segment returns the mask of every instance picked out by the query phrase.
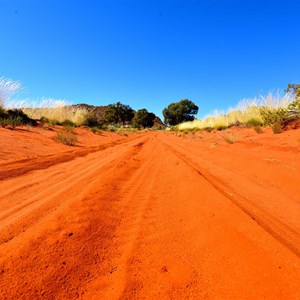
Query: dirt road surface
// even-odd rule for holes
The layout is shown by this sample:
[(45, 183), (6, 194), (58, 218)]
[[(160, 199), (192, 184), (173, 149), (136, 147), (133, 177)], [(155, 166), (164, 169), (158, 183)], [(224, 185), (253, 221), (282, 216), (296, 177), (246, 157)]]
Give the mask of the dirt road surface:
[(281, 143), (270, 135), (244, 136), (232, 145), (226, 144), (219, 135), (211, 136), (203, 134), (184, 136), (179, 136), (171, 132), (152, 132), (109, 140), (102, 146), (59, 153), (19, 160), (10, 159), (2, 163), (0, 177), (0, 299), (300, 299), (300, 143), (284, 144), (291, 138), (299, 136), (299, 130), (291, 136), (287, 133), (281, 134)]

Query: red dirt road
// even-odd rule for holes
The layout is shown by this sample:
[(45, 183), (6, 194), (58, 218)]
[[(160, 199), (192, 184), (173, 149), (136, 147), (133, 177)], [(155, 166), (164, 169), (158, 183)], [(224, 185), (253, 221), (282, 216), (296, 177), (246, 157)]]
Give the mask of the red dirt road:
[(232, 145), (226, 143), (219, 134), (201, 133), (180, 137), (171, 132), (153, 132), (124, 136), (110, 135), (95, 137), (88, 147), (70, 148), (54, 144), (62, 154), (52, 153), (49, 149), (25, 159), (20, 156), (14, 162), (12, 155), (0, 162), (0, 299), (300, 299), (300, 130), (289, 131), (275, 136), (268, 132), (258, 135), (251, 129), (233, 131), (238, 140)]

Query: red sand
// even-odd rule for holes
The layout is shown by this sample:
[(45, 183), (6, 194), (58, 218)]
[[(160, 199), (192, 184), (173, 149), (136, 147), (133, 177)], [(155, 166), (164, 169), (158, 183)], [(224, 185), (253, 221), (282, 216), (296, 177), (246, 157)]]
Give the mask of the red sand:
[[(190, 134), (178, 136), (173, 132), (150, 132), (126, 136), (109, 133), (97, 135), (81, 128), (76, 131), (79, 141), (76, 147), (65, 146), (54, 141), (55, 132), (30, 128), (29, 131), (0, 129), (0, 299), (289, 299), (300, 299), (300, 129), (290, 130), (275, 136), (268, 128), (260, 135), (252, 129), (232, 129), (228, 132)], [(228, 135), (236, 141), (231, 145), (224, 140), (223, 135)]]

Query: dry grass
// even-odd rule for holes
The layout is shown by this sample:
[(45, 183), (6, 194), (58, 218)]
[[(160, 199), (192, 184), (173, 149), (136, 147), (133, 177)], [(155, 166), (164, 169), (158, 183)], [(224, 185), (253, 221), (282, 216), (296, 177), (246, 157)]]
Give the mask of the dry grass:
[(77, 137), (71, 132), (68, 132), (60, 131), (58, 132), (57, 133), (57, 137), (56, 135), (55, 140), (62, 143), (66, 145), (73, 146), (74, 146), (77, 141)]
[(291, 93), (287, 93), (282, 95), (278, 92), (276, 93), (270, 93), (266, 96), (260, 96), (259, 98), (242, 100), (235, 108), (231, 108), (226, 111), (214, 111), (211, 115), (207, 116), (202, 119), (197, 119), (191, 122), (186, 122), (178, 125), (179, 130), (198, 128), (198, 129), (213, 128), (218, 130), (226, 128), (231, 124), (235, 124), (239, 122), (245, 124), (250, 123), (254, 121), (263, 124), (263, 120), (260, 111), (262, 107), (267, 107), (265, 108), (272, 109), (285, 108), (296, 98)]
[(227, 134), (222, 134), (221, 136), (223, 140), (227, 142), (228, 144), (232, 144), (236, 142), (236, 136), (234, 134), (230, 133), (225, 133)]
[(62, 123), (67, 120), (68, 120), (75, 124), (80, 125), (84, 122), (87, 111), (83, 109), (74, 108), (70, 107), (68, 102), (64, 100), (59, 100), (48, 98), (43, 98), (38, 101), (29, 100), (15, 101), (11, 101), (7, 103), (8, 107), (15, 108), (20, 108), (26, 114), (31, 118), (36, 120), (44, 118), (55, 121), (58, 123)]
[(10, 105), (8, 104), (12, 96), (16, 94), (23, 89), (20, 82), (11, 80), (12, 79), (7, 78), (2, 76), (1, 78), (0, 76), (0, 108), (6, 108)]

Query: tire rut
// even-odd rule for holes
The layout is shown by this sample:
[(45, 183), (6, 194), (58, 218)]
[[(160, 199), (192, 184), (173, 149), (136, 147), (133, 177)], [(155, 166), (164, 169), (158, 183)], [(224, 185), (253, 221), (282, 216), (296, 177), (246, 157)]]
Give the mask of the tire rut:
[(196, 164), (179, 152), (171, 145), (163, 142), (166, 146), (170, 147), (175, 155), (195, 171), (211, 185), (215, 189), (238, 207), (255, 222), (262, 228), (297, 256), (300, 257), (300, 237), (298, 233), (294, 229), (275, 218), (266, 211), (258, 206), (251, 202), (251, 200), (246, 198), (235, 191), (231, 190), (231, 188), (227, 186), (212, 175), (202, 169)]

